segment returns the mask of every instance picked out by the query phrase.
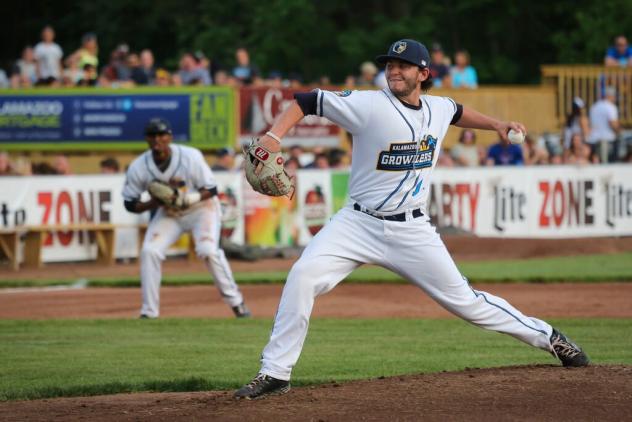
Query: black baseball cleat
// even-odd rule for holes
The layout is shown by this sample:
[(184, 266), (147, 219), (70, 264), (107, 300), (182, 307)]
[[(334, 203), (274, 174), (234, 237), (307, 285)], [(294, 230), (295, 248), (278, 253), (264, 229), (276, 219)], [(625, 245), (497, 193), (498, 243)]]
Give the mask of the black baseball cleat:
[(244, 302), (243, 302), (239, 305), (231, 307), (234, 313), (237, 318), (249, 318), (251, 315), (251, 313), (247, 306), (246, 306)]
[(259, 399), (267, 396), (284, 394), (290, 391), (290, 382), (274, 378), (270, 376), (262, 374), (258, 374), (251, 382), (245, 385), (234, 393), (234, 398), (239, 399)]
[(554, 328), (550, 338), (550, 342), (553, 350), (552, 354), (558, 358), (564, 367), (581, 367), (588, 366), (590, 360), (584, 351), (578, 346), (571, 341), (563, 334)]

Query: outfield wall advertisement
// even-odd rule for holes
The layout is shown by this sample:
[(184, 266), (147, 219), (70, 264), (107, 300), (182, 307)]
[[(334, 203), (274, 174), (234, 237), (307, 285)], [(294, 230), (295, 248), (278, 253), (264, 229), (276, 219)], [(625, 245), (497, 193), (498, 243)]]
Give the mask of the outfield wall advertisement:
[(132, 90), (119, 93), (111, 90), (71, 91), (52, 90), (45, 95), (26, 92), (0, 96), (0, 148), (27, 149), (61, 149), (65, 148), (94, 149), (145, 149), (143, 129), (147, 121), (154, 117), (163, 117), (171, 123), (175, 141), (205, 149), (215, 149), (223, 147), (233, 147), (236, 135), (235, 94), (230, 88), (221, 87), (172, 91)]
[[(554, 238), (632, 236), (632, 165), (610, 165), (585, 167), (562, 166), (513, 168), (439, 169), (433, 173), (427, 213), (438, 228), (486, 237), (531, 238)], [(347, 196), (348, 175), (347, 171), (303, 170), (297, 174), (297, 188), (293, 199), (267, 197), (253, 191), (240, 173), (217, 173), (223, 212), (223, 236), (235, 243), (268, 246), (305, 245), (327, 222), (338, 209), (350, 201)], [(124, 209), (121, 197), (124, 175), (4, 177), (0, 194), (0, 229), (23, 225), (60, 224), (74, 222), (107, 222), (123, 226), (117, 230), (116, 256), (120, 258), (138, 256), (138, 230), (133, 227), (148, 222), (148, 216), (131, 214)], [(96, 255), (96, 247), (85, 233), (59, 232), (48, 235), (44, 251), (44, 261), (57, 261), (91, 259)]]

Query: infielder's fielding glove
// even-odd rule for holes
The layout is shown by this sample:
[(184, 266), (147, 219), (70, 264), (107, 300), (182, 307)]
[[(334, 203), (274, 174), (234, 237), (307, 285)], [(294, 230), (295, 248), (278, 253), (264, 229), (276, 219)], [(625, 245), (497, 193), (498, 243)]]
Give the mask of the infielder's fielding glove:
[(164, 182), (158, 180), (154, 180), (148, 184), (148, 191), (151, 196), (167, 207), (183, 209), (189, 205), (185, 203), (185, 198), (178, 189)]
[(288, 175), (283, 166), (284, 162), (281, 152), (271, 152), (259, 143), (259, 138), (255, 138), (248, 146), (244, 148), (246, 178), (255, 191), (262, 193), (269, 196), (286, 196), (293, 197), (294, 191), (293, 178)]

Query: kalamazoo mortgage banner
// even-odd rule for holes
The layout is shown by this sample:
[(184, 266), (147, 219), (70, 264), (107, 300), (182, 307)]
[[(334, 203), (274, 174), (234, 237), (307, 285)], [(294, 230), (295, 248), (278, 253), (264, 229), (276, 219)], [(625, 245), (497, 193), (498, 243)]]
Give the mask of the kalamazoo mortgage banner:
[(212, 149), (234, 146), (236, 134), (235, 107), (235, 92), (226, 86), (208, 88), (167, 90), (135, 89), (122, 91), (104, 90), (48, 90), (18, 91), (0, 94), (0, 149), (60, 149), (145, 149), (143, 129), (149, 118), (161, 117), (171, 121), (175, 141), (205, 149)]

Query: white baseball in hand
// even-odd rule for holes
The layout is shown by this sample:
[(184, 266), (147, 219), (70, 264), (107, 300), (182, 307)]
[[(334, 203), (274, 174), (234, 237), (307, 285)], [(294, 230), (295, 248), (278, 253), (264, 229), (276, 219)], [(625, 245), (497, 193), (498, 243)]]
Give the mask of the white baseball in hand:
[(525, 138), (525, 134), (521, 131), (516, 131), (512, 129), (508, 132), (508, 137), (509, 141), (513, 144), (521, 144), (524, 142)]

